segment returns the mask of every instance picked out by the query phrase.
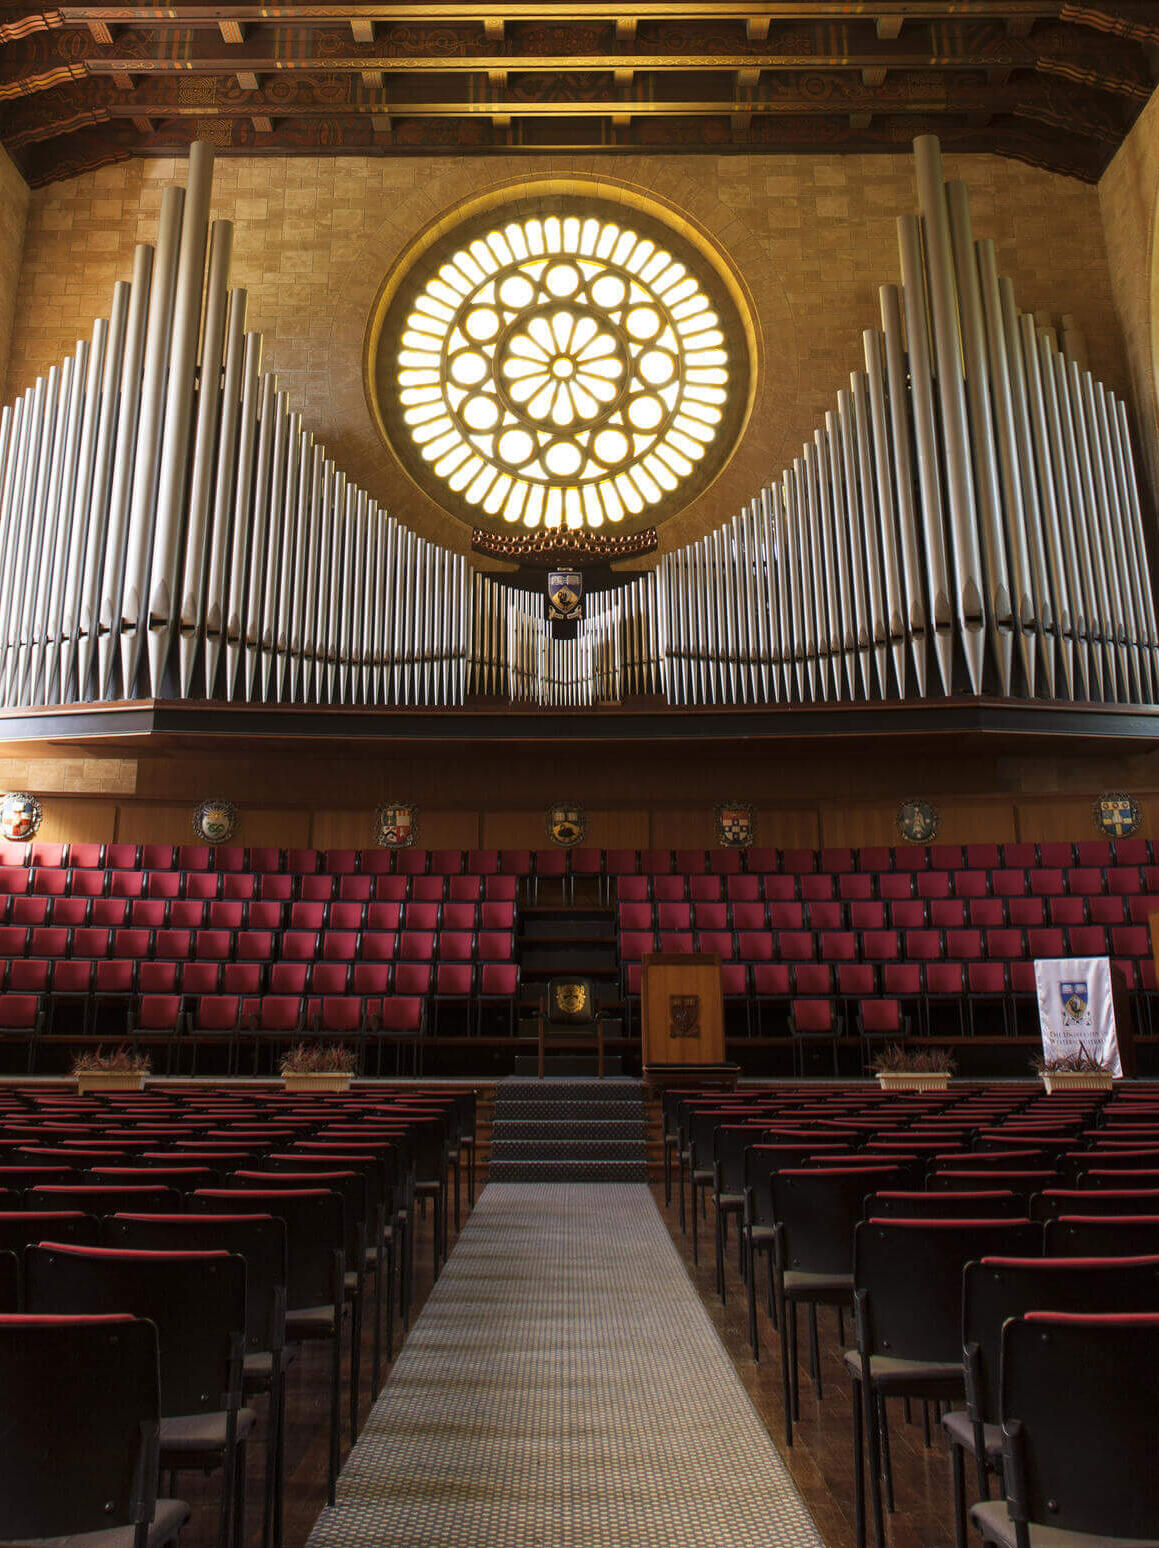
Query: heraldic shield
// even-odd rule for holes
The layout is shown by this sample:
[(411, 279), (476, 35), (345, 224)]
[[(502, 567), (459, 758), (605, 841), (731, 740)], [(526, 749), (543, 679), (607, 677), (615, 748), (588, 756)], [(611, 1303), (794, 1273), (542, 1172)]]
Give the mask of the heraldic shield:
[(1123, 793), (1109, 793), (1099, 797), (1094, 806), (1095, 823), (1100, 832), (1109, 838), (1116, 839), (1128, 837), (1137, 832), (1142, 822), (1142, 814), (1138, 805), (1130, 795)]
[(26, 792), (8, 792), (0, 801), (0, 837), (7, 842), (21, 842), (34, 837), (39, 829), (42, 819), (42, 806), (35, 796)]
[(550, 621), (570, 621), (582, 618), (582, 575), (578, 572), (551, 572), (548, 577), (548, 617)]
[(1064, 1022), (1069, 1025), (1076, 1026), (1089, 1022), (1089, 986), (1087, 981), (1063, 980), (1059, 985)]
[(586, 817), (581, 807), (574, 803), (560, 803), (550, 808), (547, 815), (547, 827), (548, 835), (554, 843), (562, 847), (572, 847), (582, 842), (586, 833)]
[(409, 804), (390, 802), (377, 808), (374, 820), (374, 841), (378, 846), (393, 848), (407, 847), (413, 844), (417, 836), (417, 810)]

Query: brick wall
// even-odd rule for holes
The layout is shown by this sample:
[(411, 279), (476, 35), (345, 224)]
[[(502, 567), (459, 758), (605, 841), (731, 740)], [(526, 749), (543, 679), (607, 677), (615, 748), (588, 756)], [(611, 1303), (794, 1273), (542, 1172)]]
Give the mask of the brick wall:
[(1155, 93), (1100, 182), (1099, 193), (1115, 306), (1127, 354), (1135, 409), (1135, 421), (1155, 505), (1159, 508), (1159, 406), (1156, 395), (1156, 368), (1159, 363), (1159, 347), (1155, 334), (1155, 310), (1159, 297), (1159, 274), (1154, 251), (1159, 185), (1159, 93)]
[[(29, 189), (4, 150), (0, 146), (0, 384), (5, 380), (21, 265), (30, 195)], [(1, 401), (9, 401), (6, 394)]]
[[(236, 220), (234, 282), (250, 290), (250, 325), (266, 334), (265, 361), (331, 455), (418, 532), (463, 548), (466, 530), (442, 515), (400, 473), (379, 440), (363, 395), (362, 358), (368, 318), (382, 279), (406, 242), (449, 207), (492, 186), (526, 177), (586, 174), (633, 185), (687, 214), (716, 237), (742, 272), (756, 302), (764, 360), (757, 403), (738, 452), (715, 486), (663, 529), (665, 545), (681, 542), (728, 516), (792, 458), (861, 361), (861, 330), (877, 321), (877, 287), (898, 277), (894, 218), (915, 208), (911, 157), (902, 156), (662, 157), (222, 159), (217, 170), (213, 213)], [(64, 355), (106, 309), (114, 280), (129, 277), (134, 242), (153, 239), (163, 185), (182, 176), (182, 167), (168, 159), (127, 161), (32, 193), (6, 398)], [(965, 179), (971, 191), (976, 232), (996, 238), (1002, 272), (1012, 274), (1023, 309), (1075, 317), (1087, 337), (1093, 369), (1121, 390), (1128, 373), (1115, 315), (1096, 189), (997, 157), (948, 157), (947, 174)]]

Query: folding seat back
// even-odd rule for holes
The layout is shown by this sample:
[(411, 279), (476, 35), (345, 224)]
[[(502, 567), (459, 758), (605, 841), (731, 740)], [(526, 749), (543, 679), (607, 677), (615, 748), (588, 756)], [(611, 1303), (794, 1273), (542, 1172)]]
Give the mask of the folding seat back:
[(70, 931), (61, 927), (49, 926), (38, 926), (30, 931), (27, 951), (30, 956), (45, 958), (62, 958), (68, 955)]
[(330, 849), (323, 852), (321, 869), (332, 875), (341, 875), (352, 874), (358, 870), (358, 851), (351, 849)]
[(935, 899), (948, 898), (951, 893), (951, 877), (949, 871), (938, 870), (919, 873), (916, 879), (916, 889), (919, 897), (927, 899)]
[(859, 1305), (858, 1341), (863, 1360), (873, 1354), (960, 1368), (962, 1360), (962, 1281), (965, 1264), (988, 1255), (1039, 1256), (1042, 1228), (1028, 1220), (948, 1219), (865, 1220), (854, 1229), (854, 1283)]
[(441, 962), (468, 962), (474, 959), (474, 938), (470, 931), (453, 931), (443, 930), (438, 939), (438, 955)]
[(134, 870), (114, 870), (108, 873), (108, 891), (111, 896), (116, 897), (136, 898), (145, 895), (145, 872)]
[(1014, 1192), (946, 1192), (885, 1190), (874, 1193), (865, 1200), (864, 1218), (872, 1220), (911, 1219), (986, 1219), (1025, 1218), (1025, 1201)]
[(740, 872), (742, 858), (742, 851), (736, 848), (715, 848), (707, 851), (707, 872), (721, 877)]
[[(1159, 1315), (1147, 1312), (1106, 1316), (1033, 1311), (1007, 1322), (1002, 1334), (1000, 1418), (1008, 1438), (1004, 1449), (1004, 1473), (1010, 1505), (985, 1502), (972, 1512), (985, 1531), (989, 1517), (1014, 1524), (1014, 1541), (1028, 1542), (1043, 1529), (1077, 1545), (1087, 1533), (1093, 1543), (1152, 1539), (1159, 1514), (1159, 1476), (1149, 1462), (1150, 1450), (1143, 1417), (1159, 1371)], [(1098, 1426), (1099, 1446), (1091, 1447), (1092, 1426)]]
[[(158, 1330), (150, 1320), (129, 1315), (97, 1315), (0, 1316), (0, 1389), (4, 1390), (9, 1433), (0, 1456), (0, 1536), (7, 1541), (107, 1539), (143, 1548), (175, 1541), (191, 1512), (185, 1502), (158, 1498), (157, 1440), (160, 1421)], [(75, 1402), (49, 1401), (45, 1394), (72, 1391)]]
[(300, 930), (292, 929), (284, 932), (281, 942), (281, 955), (284, 960), (304, 962), (313, 961), (317, 955), (318, 947), (318, 934), (311, 930)]
[(156, 1326), (161, 1354), (161, 1416), (191, 1416), (241, 1408), (241, 1361), (245, 1332), (245, 1260), (227, 1252), (192, 1253), (119, 1252), (113, 1249), (47, 1245), (30, 1247), (25, 1256), (28, 1308), (57, 1314), (126, 1312), (147, 1318)]
[(447, 878), (440, 873), (425, 875), (416, 875), (411, 878), (409, 897), (416, 902), (438, 905), (443, 901), (447, 891)]
[(351, 962), (358, 951), (358, 935), (355, 931), (327, 930), (321, 936), (321, 956), (324, 961), (339, 962)]
[(1003, 1328), (1007, 1321), (1033, 1311), (1108, 1314), (1152, 1311), (1159, 1302), (1159, 1256), (1123, 1260), (1044, 1257), (1029, 1258), (989, 1257), (965, 1265), (963, 1287), (963, 1338), (967, 1355), (969, 1413), (976, 1424), (1000, 1424), (1000, 1368)]
[(281, 892), (286, 900), (292, 892), (292, 878), (271, 873), (235, 872), (223, 873), (221, 880), (221, 897), (225, 899), (236, 899), (244, 901), (254, 898), (258, 893), (259, 885), (269, 882), (268, 889), (262, 891), (261, 896), (268, 901), (283, 901), (277, 894)]
[(287, 851), (285, 857), (285, 869), (288, 873), (299, 876), (316, 873), (318, 869), (318, 852), (311, 849), (294, 848)]
[[(660, 930), (688, 930), (691, 926), (691, 904), (682, 902), (661, 902), (656, 905), (656, 924)], [(641, 924), (633, 928), (646, 928), (646, 925)]]
[(405, 929), (398, 936), (398, 958), (403, 961), (428, 962), (434, 958), (436, 937), (433, 931), (424, 931)]
[(649, 876), (652, 897), (659, 902), (683, 902), (687, 895), (687, 878), (682, 875), (670, 874), (661, 874)]
[(1005, 899), (1007, 923), (1022, 928), (1043, 927), (1048, 906), (1053, 914), (1056, 905), (1064, 903), (1077, 904), (1081, 910), (1084, 902), (1080, 899), (1043, 898), (1038, 896), (1016, 896)]
[(760, 875), (732, 874), (725, 877), (725, 886), (726, 898), (731, 902), (758, 902), (763, 895)]
[(138, 863), (143, 871), (162, 871), (174, 869), (174, 851), (172, 845), (154, 843), (142, 845)]
[(735, 942), (732, 933), (728, 931), (710, 930), (697, 933), (697, 951), (719, 955), (725, 961), (732, 960), (735, 955)]
[(1047, 1219), (1043, 1227), (1045, 1252), (1048, 1257), (1110, 1259), (1152, 1256), (1159, 1253), (1159, 1216), (1150, 1213), (1133, 1215), (1111, 1215), (1081, 1214), (1076, 1209), (1075, 1213)]
[(876, 881), (878, 897), (888, 900), (900, 900), (912, 898), (914, 891), (914, 876), (912, 872), (905, 871), (896, 873), (892, 872), (878, 873)]
[(1104, 890), (1103, 882), (1104, 876), (1101, 869), (1080, 866), (1070, 868), (1066, 874), (1067, 891), (1073, 896), (1090, 897), (1102, 894)]
[(672, 855), (671, 850), (653, 848), (641, 850), (640, 869), (642, 873), (654, 875), (668, 873), (672, 871)]

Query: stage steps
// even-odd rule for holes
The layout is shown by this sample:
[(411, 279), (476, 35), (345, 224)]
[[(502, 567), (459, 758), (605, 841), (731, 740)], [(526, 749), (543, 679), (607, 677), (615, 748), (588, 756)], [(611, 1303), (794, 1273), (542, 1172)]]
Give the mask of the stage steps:
[(514, 1077), (497, 1083), (488, 1180), (495, 1182), (643, 1182), (647, 1180), (642, 1082), (618, 1077), (601, 1080), (553, 1077), (540, 1081)]

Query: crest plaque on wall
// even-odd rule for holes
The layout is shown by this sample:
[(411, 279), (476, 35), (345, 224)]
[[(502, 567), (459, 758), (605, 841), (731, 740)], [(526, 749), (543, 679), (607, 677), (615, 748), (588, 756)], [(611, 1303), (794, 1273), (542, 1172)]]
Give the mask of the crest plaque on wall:
[(1105, 837), (1113, 839), (1129, 837), (1137, 832), (1142, 824), (1142, 813), (1136, 801), (1128, 793), (1114, 792), (1101, 795), (1094, 804), (1093, 812), (1096, 827)]
[(547, 578), (548, 621), (559, 622), (578, 620), (583, 617), (582, 600), (582, 574), (574, 571), (552, 571)]
[(237, 807), (229, 800), (222, 798), (211, 798), (202, 802), (195, 808), (192, 818), (192, 825), (195, 835), (203, 842), (212, 845), (228, 842), (236, 833), (240, 819)]
[(573, 802), (561, 802), (549, 808), (546, 819), (547, 832), (552, 842), (562, 847), (572, 847), (581, 843), (586, 835), (586, 815), (580, 806)]
[(373, 825), (373, 841), (379, 847), (400, 848), (412, 846), (416, 842), (418, 833), (418, 810), (413, 804), (387, 801), (375, 810)]
[(0, 835), (6, 842), (22, 842), (35, 836), (41, 824), (43, 815), (41, 804), (35, 796), (26, 792), (8, 792), (0, 800)]
[(896, 828), (899, 835), (908, 842), (916, 844), (929, 844), (936, 836), (940, 821), (940, 812), (928, 802), (920, 798), (909, 798), (900, 805), (896, 814)]
[(748, 848), (753, 844), (755, 829), (753, 807), (748, 802), (722, 802), (715, 810), (716, 841), (719, 846), (731, 848)]

